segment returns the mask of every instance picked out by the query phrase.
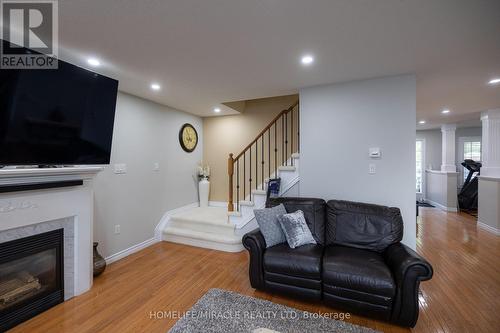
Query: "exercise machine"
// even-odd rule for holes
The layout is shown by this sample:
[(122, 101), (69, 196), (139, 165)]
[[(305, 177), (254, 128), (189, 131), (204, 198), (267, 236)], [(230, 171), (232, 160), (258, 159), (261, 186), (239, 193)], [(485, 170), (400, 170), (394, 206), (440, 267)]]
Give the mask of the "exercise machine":
[(458, 201), (459, 209), (468, 211), (473, 210), (477, 210), (478, 204), (478, 178), (473, 176), (475, 173), (480, 174), (481, 163), (470, 159), (466, 159), (460, 164), (466, 168), (469, 172), (460, 192), (458, 195)]

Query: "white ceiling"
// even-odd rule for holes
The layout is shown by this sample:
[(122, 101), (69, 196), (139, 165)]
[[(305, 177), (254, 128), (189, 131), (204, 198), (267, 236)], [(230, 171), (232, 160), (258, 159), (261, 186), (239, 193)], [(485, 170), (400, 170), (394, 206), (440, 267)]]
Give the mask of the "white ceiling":
[[(426, 127), (459, 120), (476, 119), (479, 111), (500, 106), (500, 86), (493, 87), (486, 84), (489, 79), (500, 75), (500, 1), (495, 0), (199, 0), (64, 0), (59, 2), (60, 57), (83, 66), (88, 56), (98, 57), (103, 63), (99, 71), (119, 79), (121, 90), (201, 116), (213, 116), (213, 108), (225, 102), (296, 93), (300, 87), (406, 73), (417, 73), (417, 99), (418, 119), (427, 119)], [(300, 66), (300, 56), (308, 52), (315, 56), (315, 63), (309, 67)], [(148, 87), (153, 80), (163, 85), (161, 91), (155, 93)], [(445, 106), (453, 111), (445, 117), (439, 113)], [(223, 105), (223, 115), (231, 110)]]

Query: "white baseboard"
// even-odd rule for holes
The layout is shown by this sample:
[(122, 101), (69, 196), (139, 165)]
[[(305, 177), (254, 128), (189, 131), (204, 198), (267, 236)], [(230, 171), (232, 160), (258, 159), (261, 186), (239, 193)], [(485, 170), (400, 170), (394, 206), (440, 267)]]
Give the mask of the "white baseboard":
[(106, 263), (109, 264), (126, 257), (132, 254), (150, 246), (160, 241), (155, 237), (154, 237), (140, 243), (118, 252), (110, 256), (105, 258)]
[(154, 237), (153, 237), (142, 242), (134, 245), (128, 248), (111, 255), (105, 258), (107, 264), (109, 264), (126, 257), (130, 255), (154, 244), (162, 240), (162, 231), (168, 222), (171, 215), (186, 210), (194, 208), (199, 206), (199, 202), (195, 202), (169, 211), (164, 214), (162, 218), (155, 228)]
[(458, 212), (458, 209), (455, 207), (447, 207), (443, 205), (428, 199), (425, 199), (425, 203), (426, 202), (442, 210), (449, 212)]
[(495, 228), (485, 223), (478, 220), (477, 221), (477, 226), (482, 229), (491, 233), (497, 236), (500, 236), (500, 229)]

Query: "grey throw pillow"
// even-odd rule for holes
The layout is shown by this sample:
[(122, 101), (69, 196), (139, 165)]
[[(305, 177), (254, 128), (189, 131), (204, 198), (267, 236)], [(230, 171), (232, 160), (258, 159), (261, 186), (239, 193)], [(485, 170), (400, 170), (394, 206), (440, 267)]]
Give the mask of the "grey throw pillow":
[(307, 244), (317, 244), (313, 237), (309, 228), (307, 224), (303, 213), (300, 209), (295, 212), (278, 216), (278, 219), (285, 236), (290, 248), (295, 248)]
[(270, 208), (266, 208), (262, 209), (254, 210), (254, 214), (258, 225), (263, 236), (266, 242), (266, 248), (279, 244), (286, 242), (286, 238), (280, 225), (277, 218), (279, 216), (287, 213), (285, 208), (283, 204)]

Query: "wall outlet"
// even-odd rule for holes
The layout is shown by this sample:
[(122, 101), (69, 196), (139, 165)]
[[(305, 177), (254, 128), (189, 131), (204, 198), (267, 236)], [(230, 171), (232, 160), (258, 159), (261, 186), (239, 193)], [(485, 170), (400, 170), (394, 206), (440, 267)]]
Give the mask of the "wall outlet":
[(127, 168), (126, 164), (122, 163), (123, 164), (115, 164), (114, 167), (114, 173), (117, 174), (125, 174), (127, 172)]
[(375, 174), (376, 172), (376, 164), (370, 163), (369, 166), (369, 174)]
[(156, 161), (153, 165), (153, 171), (159, 171), (160, 169), (160, 164), (157, 162)]
[(119, 225), (115, 225), (114, 229), (114, 233), (116, 234), (120, 234), (121, 230), (121, 226)]

